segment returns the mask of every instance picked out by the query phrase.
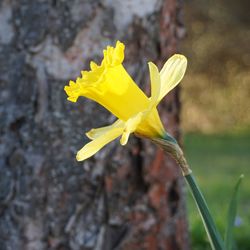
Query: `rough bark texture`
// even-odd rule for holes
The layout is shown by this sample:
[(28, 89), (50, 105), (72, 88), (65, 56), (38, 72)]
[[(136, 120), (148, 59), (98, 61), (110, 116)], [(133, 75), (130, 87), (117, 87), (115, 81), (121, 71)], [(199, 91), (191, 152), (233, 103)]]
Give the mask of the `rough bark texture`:
[[(77, 76), (82, 68), (88, 68), (89, 61), (93, 59), (100, 60), (102, 48), (109, 44), (114, 44), (118, 38), (126, 44), (126, 54), (125, 65), (136, 81), (141, 87), (149, 92), (149, 81), (147, 65), (148, 60), (157, 62), (159, 66), (176, 50), (177, 40), (184, 34), (180, 14), (180, 4), (178, 0), (134, 0), (129, 1), (93, 0), (89, 1), (79, 0), (36, 0), (1, 0), (0, 5), (0, 176), (0, 250), (87, 249), (105, 250), (118, 249), (188, 249), (188, 242), (181, 174), (173, 160), (163, 155), (163, 152), (147, 141), (132, 137), (126, 147), (119, 146), (117, 142), (113, 142), (89, 160), (82, 163), (75, 162), (75, 153), (87, 140), (83, 133), (91, 128), (108, 124), (115, 119), (107, 111), (91, 101), (81, 98), (78, 103), (74, 104), (67, 101), (63, 88), (66, 83)], [(180, 106), (177, 88), (161, 104), (161, 112), (166, 128), (174, 135), (179, 137), (179, 114)]]

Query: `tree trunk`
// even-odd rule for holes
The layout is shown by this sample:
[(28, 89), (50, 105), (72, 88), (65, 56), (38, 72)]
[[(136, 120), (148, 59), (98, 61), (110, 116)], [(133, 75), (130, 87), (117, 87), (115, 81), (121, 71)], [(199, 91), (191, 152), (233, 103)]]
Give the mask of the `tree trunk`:
[[(73, 0), (39, 0), (35, 1), (23, 0), (1, 0), (0, 5), (0, 104), (0, 250), (87, 249), (103, 250), (120, 249), (189, 249), (182, 176), (174, 161), (165, 155), (150, 142), (132, 137), (126, 147), (121, 147), (117, 141), (108, 145), (92, 158), (82, 163), (75, 162), (76, 151), (88, 141), (83, 133), (94, 127), (110, 124), (115, 118), (97, 104), (82, 98), (75, 104), (67, 101), (63, 89), (70, 79), (75, 79), (79, 74), (81, 69), (87, 68), (91, 59), (100, 60), (102, 50), (106, 45), (113, 44), (118, 39), (126, 44), (125, 66), (140, 86), (149, 92), (149, 74), (146, 61), (155, 61), (160, 67), (176, 49), (176, 44), (183, 32), (179, 0), (137, 0), (129, 1), (93, 0), (89, 1)], [(160, 105), (162, 118), (168, 131), (179, 138), (179, 89), (170, 94)]]

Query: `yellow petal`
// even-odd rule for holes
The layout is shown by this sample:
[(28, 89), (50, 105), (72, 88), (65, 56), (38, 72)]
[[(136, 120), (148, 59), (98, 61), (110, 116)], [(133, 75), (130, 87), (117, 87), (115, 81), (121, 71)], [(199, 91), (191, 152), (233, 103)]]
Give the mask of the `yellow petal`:
[(145, 112), (141, 122), (136, 129), (135, 133), (146, 137), (161, 137), (165, 134), (165, 130), (162, 123), (157, 110), (155, 106), (154, 108), (153, 108), (147, 112)]
[(67, 98), (69, 101), (76, 102), (78, 98), (82, 93), (83, 95), (83, 91), (80, 85), (79, 84), (72, 81), (70, 81), (69, 84), (69, 86), (65, 86), (64, 89), (68, 96), (68, 98)]
[(124, 53), (125, 45), (119, 41), (117, 41), (116, 46), (115, 48), (110, 46), (107, 46), (107, 49), (103, 51), (104, 58), (102, 62), (102, 65), (105, 65), (105, 67), (110, 66), (114, 66), (118, 65), (122, 63), (124, 59)]
[(108, 131), (87, 144), (80, 150), (78, 152), (76, 157), (77, 161), (82, 161), (90, 157), (100, 150), (103, 147), (110, 142), (118, 137), (122, 134), (123, 130), (122, 128), (113, 128)]
[(86, 133), (86, 135), (89, 139), (93, 140), (100, 136), (101, 136), (106, 133), (110, 131), (113, 128), (123, 128), (125, 123), (122, 121), (118, 119), (119, 120), (117, 120), (111, 125), (99, 128), (93, 129), (92, 129)]
[(119, 41), (117, 41), (116, 46), (114, 49), (113, 61), (113, 65), (117, 65), (122, 63), (124, 59), (124, 53), (125, 45)]
[(148, 64), (150, 73), (151, 89), (151, 98), (150, 103), (151, 101), (151, 106), (153, 107), (159, 98), (161, 88), (161, 84), (160, 75), (157, 67), (154, 63), (150, 62)]
[(158, 102), (169, 92), (181, 81), (183, 77), (186, 70), (187, 64), (187, 60), (185, 56), (178, 54), (176, 54), (169, 58), (160, 72), (161, 84), (160, 96), (159, 97)]
[(121, 145), (125, 145), (127, 143), (130, 133), (133, 133), (137, 128), (142, 119), (143, 115), (143, 113), (138, 113), (138, 114), (128, 120), (125, 124), (124, 130), (122, 136), (120, 140)]
[[(98, 66), (93, 60), (92, 62), (91, 60), (90, 65), (91, 70), (94, 70), (98, 68)], [(84, 72), (83, 71), (83, 73), (84, 73)]]

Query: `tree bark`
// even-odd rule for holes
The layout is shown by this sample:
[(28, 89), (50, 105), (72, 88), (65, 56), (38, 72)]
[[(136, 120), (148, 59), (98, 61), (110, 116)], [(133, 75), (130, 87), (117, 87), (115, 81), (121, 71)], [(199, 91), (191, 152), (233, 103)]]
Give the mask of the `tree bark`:
[[(67, 101), (63, 89), (70, 79), (75, 79), (83, 68), (87, 68), (91, 59), (100, 60), (103, 48), (119, 39), (126, 44), (125, 66), (132, 75), (141, 88), (149, 92), (149, 75), (147, 64), (149, 60), (157, 62), (160, 67), (177, 49), (177, 42), (184, 32), (181, 17), (181, 3), (177, 0), (134, 0), (129, 1), (93, 0), (89, 1), (73, 0), (39, 0), (35, 1), (23, 0), (1, 0), (0, 5), (0, 105), (0, 250), (87, 249), (103, 250), (120, 249), (189, 249), (182, 176), (175, 162), (152, 144), (147, 141), (132, 137), (126, 147), (121, 147), (117, 141), (110, 144), (92, 158), (82, 163), (75, 162), (75, 154), (88, 140), (83, 134), (91, 128), (110, 124), (115, 118), (97, 104), (82, 98), (75, 104)], [(177, 87), (159, 107), (165, 125), (169, 132), (180, 139), (179, 124), (179, 91)]]

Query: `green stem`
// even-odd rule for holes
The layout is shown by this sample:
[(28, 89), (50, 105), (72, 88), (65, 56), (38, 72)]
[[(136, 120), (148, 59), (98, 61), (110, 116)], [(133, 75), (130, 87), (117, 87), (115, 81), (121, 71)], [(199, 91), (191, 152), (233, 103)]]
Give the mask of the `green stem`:
[(170, 134), (166, 133), (163, 138), (150, 138), (153, 142), (160, 146), (164, 151), (172, 156), (176, 160), (180, 167), (185, 178), (186, 178), (187, 182), (190, 186), (191, 192), (198, 208), (201, 217), (207, 233), (211, 246), (213, 250), (225, 250), (224, 242), (223, 242), (221, 237), (216, 227), (209, 210), (205, 200), (192, 174), (192, 172), (185, 158), (182, 150), (176, 141)]
[(210, 213), (206, 202), (191, 172), (190, 174), (189, 174), (185, 176), (186, 180), (190, 187), (191, 191), (192, 194), (197, 206), (204, 224), (207, 234), (209, 238), (212, 249), (217, 250), (224, 250), (224, 244), (220, 235), (216, 227), (212, 217)]

